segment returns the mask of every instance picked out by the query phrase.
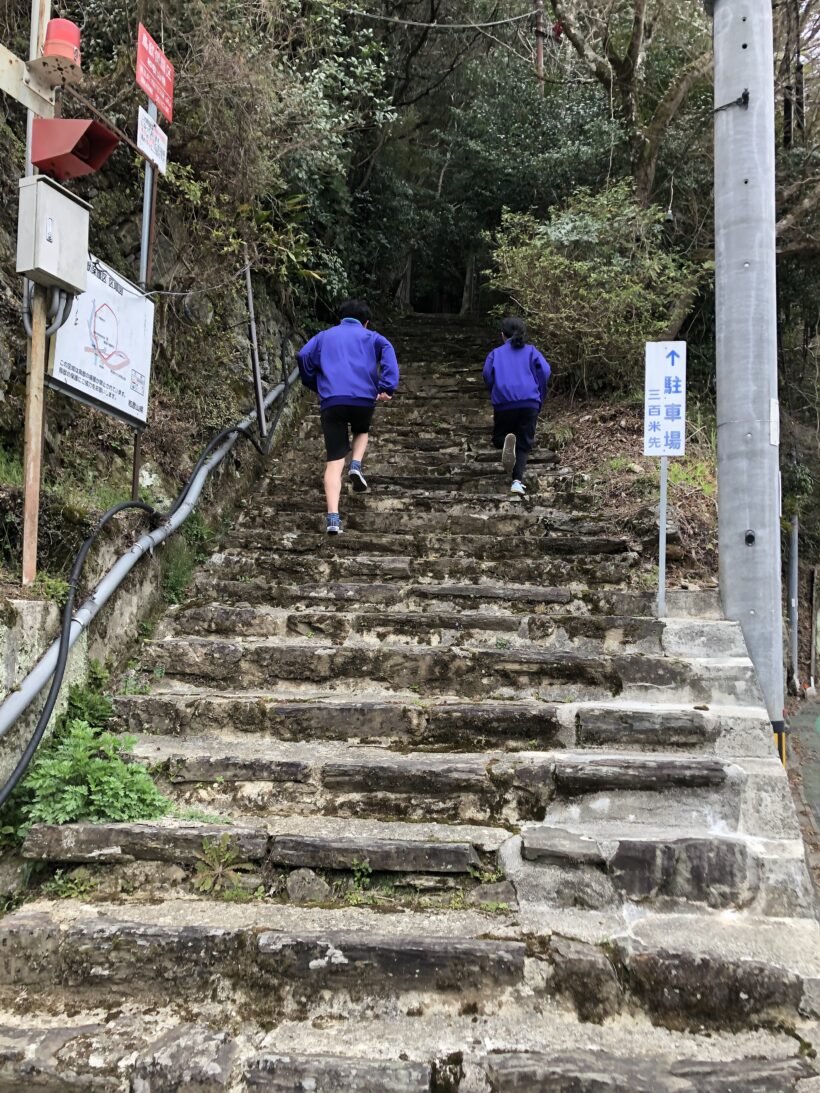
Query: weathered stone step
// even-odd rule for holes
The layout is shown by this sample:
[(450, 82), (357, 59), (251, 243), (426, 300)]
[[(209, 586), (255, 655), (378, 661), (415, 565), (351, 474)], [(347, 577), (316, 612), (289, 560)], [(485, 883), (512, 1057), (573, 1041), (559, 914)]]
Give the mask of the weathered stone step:
[(174, 820), (131, 823), (77, 823), (62, 825), (34, 824), (24, 842), (22, 854), (27, 859), (60, 863), (117, 864), (135, 861), (171, 862), (187, 866), (202, 860), (203, 846), (208, 843), (226, 843), (238, 861), (346, 872), (364, 866), (375, 872), (403, 873), (468, 874), (483, 864), (479, 851), (489, 844), (495, 850), (508, 835), (502, 829), (460, 829), (458, 825), (382, 824), (378, 821), (358, 821), (359, 832), (351, 832), (351, 821), (310, 816), (266, 825), (196, 823)]
[(560, 828), (545, 825), (527, 825), (521, 836), (522, 863), (510, 869), (516, 881), (555, 906), (612, 907), (627, 901), (640, 905), (674, 906), (683, 903), (701, 904), (717, 909), (751, 910), (754, 914), (787, 917), (813, 915), (813, 893), (800, 840), (766, 840), (718, 833), (708, 834), (698, 828), (688, 831), (634, 825), (630, 828), (592, 824)]
[(0, 921), (0, 995), (12, 1001), (24, 987), (46, 1010), (72, 1000), (97, 1005), (102, 994), (108, 1002), (204, 1002), (218, 994), (222, 1000), (248, 998), (260, 1019), (304, 1016), (319, 1003), (325, 992), (366, 1005), (416, 992), (433, 991), (442, 1006), (479, 1005), (523, 983), (526, 948), (520, 941), (490, 941), (477, 938), (491, 920), (478, 914), (461, 914), (451, 923), (422, 915), (358, 915), (368, 928), (338, 929), (339, 915), (286, 908), (251, 908), (170, 900), (158, 907), (129, 904), (125, 918), (117, 906), (102, 906), (97, 916), (68, 901), (55, 908), (35, 904)]
[(504, 649), (519, 642), (530, 642), (536, 646), (599, 653), (632, 652), (679, 655), (704, 653), (735, 657), (745, 657), (745, 646), (739, 625), (726, 622), (663, 620), (621, 616), (563, 614), (515, 614), (507, 612), (436, 610), (434, 601), (427, 610), (354, 610), (354, 604), (347, 610), (316, 609), (305, 606), (295, 610), (264, 605), (210, 603), (170, 613), (161, 636), (180, 635), (254, 637), (318, 636), (340, 642), (353, 635), (380, 641), (411, 640), (421, 644), (490, 643)]
[(324, 531), (237, 530), (229, 536), (224, 551), (224, 557), (242, 556), (252, 564), (274, 552), (285, 552), (319, 557), (341, 551), (365, 554), (396, 554), (410, 558), (445, 552), (449, 555), (461, 555), (476, 559), (518, 559), (523, 555), (536, 559), (542, 557), (623, 554), (633, 549), (630, 541), (624, 537), (547, 534), (522, 528), (517, 535), (508, 537), (484, 534), (453, 534), (443, 537), (437, 530), (428, 533), (374, 532), (351, 529), (331, 540)]
[(575, 1093), (600, 1093), (604, 1090), (614, 1093), (787, 1093), (805, 1088), (810, 1093), (806, 1080), (816, 1074), (815, 1065), (800, 1057), (770, 1060), (760, 1059), (738, 1059), (729, 1063), (686, 1059), (626, 1057), (598, 1051), (588, 1050), (556, 1055), (539, 1052), (518, 1055), (502, 1054), (489, 1057), (487, 1067), (490, 1093), (558, 1093), (564, 1091)]
[[(418, 495), (428, 496), (435, 493), (457, 493), (464, 497), (475, 497), (494, 492), (498, 497), (510, 499), (509, 483), (501, 469), (481, 464), (475, 468), (460, 468), (438, 475), (420, 473), (416, 474), (384, 473), (368, 468), (366, 477), (371, 490), (376, 494), (387, 496), (399, 495), (407, 499), (408, 505), (412, 505)], [(566, 490), (569, 484), (562, 477), (562, 471), (536, 468), (534, 472), (528, 471), (524, 480), (527, 487), (532, 492), (534, 500), (540, 500), (558, 490)], [(293, 488), (292, 478), (281, 475), (273, 475), (268, 479), (270, 492), (278, 496)], [(317, 508), (321, 509), (321, 478), (300, 481), (300, 490), (315, 490)]]
[(291, 584), (262, 577), (220, 578), (213, 568), (200, 571), (194, 584), (200, 606), (217, 600), (231, 604), (251, 605), (256, 604), (296, 608), (312, 608), (354, 604), (360, 606), (398, 606), (423, 609), (436, 605), (450, 609), (527, 611), (535, 607), (540, 611), (565, 611), (568, 606), (577, 605), (580, 610), (588, 610), (587, 602), (595, 607), (600, 601), (601, 593), (579, 588), (576, 592), (567, 588), (536, 585), (497, 584), (490, 581), (480, 584), (440, 582), (402, 584), (375, 579)]
[[(386, 533), (404, 535), (420, 533), (424, 535), (484, 535), (505, 536), (523, 533), (560, 534), (583, 536), (613, 537), (611, 528), (584, 515), (564, 514), (544, 507), (522, 506), (509, 503), (507, 512), (476, 513), (441, 510), (432, 515), (430, 509), (419, 511), (389, 507), (382, 498), (380, 505), (360, 506), (358, 501), (345, 512), (345, 532), (361, 532), (369, 535)], [(278, 534), (305, 530), (305, 513), (316, 514), (315, 499), (299, 497), (290, 504), (267, 509), (264, 518), (269, 527), (261, 527), (259, 516), (245, 515), (235, 534), (251, 543), (263, 541), (272, 531)]]
[[(295, 700), (264, 693), (248, 694), (221, 694), (210, 692), (173, 692), (120, 696), (115, 700), (121, 723), (128, 732), (185, 737), (231, 731), (269, 736), (282, 741), (357, 740), (397, 747), (451, 750), (550, 748), (575, 738), (571, 715), (562, 727), (561, 709), (551, 704), (533, 702), (423, 702), (412, 692), (387, 699), (335, 697), (320, 693)], [(652, 739), (656, 748), (661, 734)]]
[(778, 803), (778, 772), (764, 764), (751, 770), (709, 758), (634, 755), (612, 758), (588, 757), (593, 773), (579, 775), (584, 754), (565, 751), (418, 753), (403, 755), (373, 746), (321, 743), (306, 744), (205, 737), (180, 738), (151, 735), (138, 738), (133, 757), (167, 779), (185, 804), (207, 803), (209, 808), (233, 810), (245, 801), (259, 814), (291, 814), (297, 810), (336, 815), (457, 821), (482, 824), (537, 819), (562, 827), (601, 816), (601, 822), (646, 822), (669, 828), (699, 822), (721, 823), (726, 831), (738, 829), (743, 821), (746, 831), (758, 835), (763, 821), (777, 838), (782, 820), (765, 812)]
[(576, 557), (510, 557), (502, 559), (479, 559), (469, 556), (411, 557), (397, 554), (349, 553), (326, 538), (321, 541), (321, 554), (316, 557), (285, 552), (258, 554), (252, 557), (225, 553), (213, 555), (208, 564), (199, 571), (196, 588), (206, 587), (208, 577), (233, 580), (271, 575), (313, 582), (352, 579), (363, 581), (373, 578), (381, 582), (392, 580), (464, 581), (476, 583), (482, 579), (499, 580), (502, 570), (512, 583), (558, 585), (572, 583), (601, 587), (624, 584), (638, 564), (639, 556), (631, 552), (612, 555), (583, 555)]
[(815, 1093), (818, 1063), (797, 1050), (786, 1034), (759, 1030), (752, 1036), (733, 1037), (710, 1031), (707, 1039), (658, 1029), (638, 1017), (595, 1028), (595, 1048), (589, 1047), (590, 1029), (554, 1005), (550, 1013), (550, 1034), (557, 1046), (549, 1052), (543, 1046), (543, 1017), (534, 1010), (517, 1012), (513, 1021), (497, 1015), (420, 1014), (410, 1022), (402, 1016), (352, 1019), (344, 1023), (344, 1042), (340, 1042), (338, 1021), (317, 1021), (311, 1029), (286, 1021), (271, 1033), (244, 1020), (241, 1039), (219, 1028), (165, 1012), (158, 1021), (149, 1010), (107, 1015), (103, 1024), (98, 1011), (80, 1012), (36, 1026), (14, 1014), (0, 1014), (0, 1091), (14, 1093), (34, 1088), (52, 1093), (94, 1089), (110, 1093), (210, 1093), (221, 1091), (275, 1090), (284, 1093), (310, 1089), (318, 1093), (433, 1093), (480, 1089), (495, 1093), (601, 1093), (602, 1088), (615, 1093)]
[[(109, 1004), (200, 1003), (217, 999), (223, 1008), (251, 1005), (259, 1022), (309, 1018), (334, 998), (350, 1019), (388, 1000), (433, 993), (440, 1018), (471, 1007), (473, 1013), (520, 1001), (527, 962), (547, 995), (571, 1002), (585, 1021), (643, 1010), (657, 1023), (675, 1028), (738, 1028), (816, 1020), (820, 1013), (820, 937), (817, 921), (700, 914), (648, 913), (629, 922), (595, 912), (547, 912), (521, 921), (527, 945), (519, 941), (513, 916), (496, 920), (495, 931), (506, 928), (507, 941), (480, 940), (494, 919), (478, 913), (451, 912), (439, 914), (357, 912), (268, 906), (232, 906), (192, 900), (127, 906), (101, 904), (94, 915), (81, 903), (69, 900), (57, 904), (35, 903), (0, 920), (0, 997), (8, 1004), (18, 999), (22, 989), (42, 1014), (89, 1003), (97, 1009), (102, 993)], [(355, 928), (338, 926), (354, 920)], [(532, 1000), (531, 985), (523, 995)]]
[(368, 680), (391, 689), (423, 686), (429, 694), (488, 695), (501, 688), (514, 688), (518, 698), (522, 687), (538, 691), (538, 698), (574, 701), (619, 695), (639, 698), (649, 689), (669, 701), (715, 700), (718, 688), (735, 698), (758, 695), (757, 682), (751, 663), (746, 658), (688, 659), (625, 653), (605, 656), (567, 650), (544, 649), (524, 645), (508, 650), (478, 647), (351, 643), (338, 646), (311, 639), (244, 638), (228, 641), (215, 637), (172, 637), (144, 644), (143, 666), (168, 677), (212, 685), (218, 681), (230, 681), (232, 689), (263, 688), (273, 682), (312, 683)]

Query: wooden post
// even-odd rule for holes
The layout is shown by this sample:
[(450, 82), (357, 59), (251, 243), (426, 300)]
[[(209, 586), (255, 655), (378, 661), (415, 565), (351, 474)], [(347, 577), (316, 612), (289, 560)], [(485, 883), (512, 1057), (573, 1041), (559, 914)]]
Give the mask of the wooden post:
[(545, 24), (544, 9), (544, 0), (537, 0), (536, 9), (536, 67), (537, 77), (543, 93), (545, 80), (544, 57)]
[[(27, 378), (24, 420), (24, 491), (22, 584), (27, 587), (37, 576), (37, 549), (41, 479), (47, 315), (46, 289), (35, 285), (32, 306), (32, 334), (27, 347)], [(47, 26), (51, 13), (51, 0), (32, 0), (29, 59), (38, 59), (42, 53)], [(31, 162), (31, 136), (34, 113), (28, 110), (27, 126), (26, 175), (30, 176), (35, 172)]]
[(24, 429), (24, 464), (25, 470), (24, 493), (23, 546), (23, 565), (22, 580), (23, 586), (28, 586), (35, 580), (37, 573), (37, 552), (41, 477), (47, 314), (47, 294), (43, 287), (35, 284), (31, 315), (32, 335), (29, 346)]

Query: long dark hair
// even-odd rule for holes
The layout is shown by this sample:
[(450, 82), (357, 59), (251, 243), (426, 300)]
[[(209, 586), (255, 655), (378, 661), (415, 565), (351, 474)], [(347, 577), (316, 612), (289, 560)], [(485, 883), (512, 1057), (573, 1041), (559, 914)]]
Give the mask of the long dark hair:
[(509, 340), (513, 348), (519, 349), (524, 347), (526, 335), (526, 326), (524, 322), (521, 318), (513, 316), (505, 317), (502, 323), (502, 333), (505, 339)]

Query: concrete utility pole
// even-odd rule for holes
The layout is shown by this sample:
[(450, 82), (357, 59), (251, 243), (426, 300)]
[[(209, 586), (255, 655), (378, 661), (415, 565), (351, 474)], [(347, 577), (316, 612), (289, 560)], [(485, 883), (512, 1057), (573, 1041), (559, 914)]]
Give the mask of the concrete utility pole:
[(715, 187), (719, 524), (720, 584), (725, 616), (740, 622), (763, 689), (770, 718), (782, 746), (784, 694), (776, 300), (774, 64), (772, 6), (768, 0), (705, 0), (706, 11), (714, 17), (715, 87)]

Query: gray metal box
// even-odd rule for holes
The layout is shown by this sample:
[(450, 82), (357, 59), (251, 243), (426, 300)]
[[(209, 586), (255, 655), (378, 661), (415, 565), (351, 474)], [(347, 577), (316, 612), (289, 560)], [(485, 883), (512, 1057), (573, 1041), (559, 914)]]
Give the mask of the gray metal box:
[(44, 286), (56, 286), (75, 294), (81, 294), (86, 290), (88, 257), (90, 205), (44, 175), (37, 175), (21, 179), (18, 225), (17, 272)]

